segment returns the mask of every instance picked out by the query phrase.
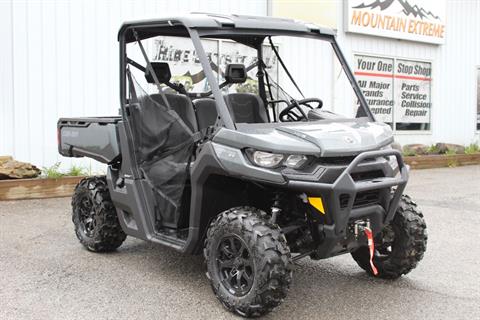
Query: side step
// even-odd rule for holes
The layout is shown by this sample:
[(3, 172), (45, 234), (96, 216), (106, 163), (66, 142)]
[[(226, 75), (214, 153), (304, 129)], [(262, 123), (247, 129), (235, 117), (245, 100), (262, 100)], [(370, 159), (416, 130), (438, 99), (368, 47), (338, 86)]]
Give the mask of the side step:
[(188, 234), (188, 229), (176, 230), (167, 228), (163, 228), (158, 230), (153, 234), (154, 238), (151, 239), (153, 242), (172, 247), (177, 250), (182, 251), (186, 245)]

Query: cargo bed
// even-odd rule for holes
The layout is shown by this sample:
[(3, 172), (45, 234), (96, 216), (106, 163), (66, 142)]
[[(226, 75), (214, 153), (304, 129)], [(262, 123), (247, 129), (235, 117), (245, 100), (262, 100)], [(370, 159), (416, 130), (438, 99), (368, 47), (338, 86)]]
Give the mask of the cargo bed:
[(59, 153), (66, 157), (82, 157), (87, 156), (104, 163), (112, 163), (120, 157), (120, 153), (117, 130), (117, 123), (122, 120), (120, 116), (113, 116), (111, 117), (89, 117), (67, 118), (60, 118), (57, 124), (58, 136), (58, 143)]

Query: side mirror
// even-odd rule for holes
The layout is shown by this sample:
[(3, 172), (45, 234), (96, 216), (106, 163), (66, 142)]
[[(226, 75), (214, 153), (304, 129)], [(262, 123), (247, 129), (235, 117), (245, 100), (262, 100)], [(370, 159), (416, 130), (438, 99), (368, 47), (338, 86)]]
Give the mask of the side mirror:
[(242, 64), (228, 64), (226, 67), (225, 74), (225, 78), (228, 83), (242, 83), (246, 81), (247, 77), (247, 73), (244, 65)]
[[(156, 75), (159, 82), (162, 83), (167, 83), (170, 81), (171, 75), (170, 69), (168, 63), (162, 62), (151, 62), (151, 65)], [(148, 83), (155, 83), (153, 76), (150, 73), (149, 69), (147, 68), (145, 72), (145, 77)]]

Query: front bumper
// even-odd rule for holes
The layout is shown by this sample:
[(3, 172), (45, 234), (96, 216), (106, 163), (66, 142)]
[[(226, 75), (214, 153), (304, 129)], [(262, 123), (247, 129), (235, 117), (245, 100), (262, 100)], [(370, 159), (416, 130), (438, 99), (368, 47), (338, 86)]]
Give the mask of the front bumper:
[[(340, 239), (345, 238), (349, 222), (361, 219), (369, 219), (374, 234), (380, 232), (385, 224), (389, 223), (393, 218), (408, 180), (409, 170), (405, 164), (399, 151), (390, 149), (364, 152), (355, 157), (352, 161), (333, 183), (328, 183), (294, 180), (289, 180), (286, 187), (306, 194), (310, 197), (322, 197), (325, 208), (325, 213), (331, 223), (320, 226), (325, 237), (317, 256), (329, 256)], [(395, 156), (398, 166), (398, 174), (391, 177), (383, 177), (367, 180), (355, 181), (351, 175), (356, 171), (361, 163), (368, 159)], [(360, 192), (379, 190), (381, 201), (377, 204), (354, 207), (355, 199)]]

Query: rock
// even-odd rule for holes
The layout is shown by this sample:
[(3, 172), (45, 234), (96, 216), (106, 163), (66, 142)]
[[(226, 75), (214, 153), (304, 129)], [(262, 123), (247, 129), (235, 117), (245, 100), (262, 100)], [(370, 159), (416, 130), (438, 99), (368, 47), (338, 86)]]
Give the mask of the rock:
[(11, 156), (2, 156), (0, 159), (0, 180), (7, 179), (15, 179), (30, 178), (34, 178), (39, 176), (41, 172), (37, 167), (31, 164), (14, 160)]
[(437, 143), (435, 146), (438, 151), (439, 154), (444, 154), (448, 152), (448, 151), (452, 151), (456, 153), (457, 154), (464, 154), (465, 152), (465, 147), (461, 145), (445, 143)]
[(403, 152), (406, 154), (425, 155), (428, 151), (428, 146), (421, 144), (409, 144), (404, 146), (403, 147)]
[(14, 159), (10, 156), (0, 156), (0, 164), (9, 160), (13, 160)]

